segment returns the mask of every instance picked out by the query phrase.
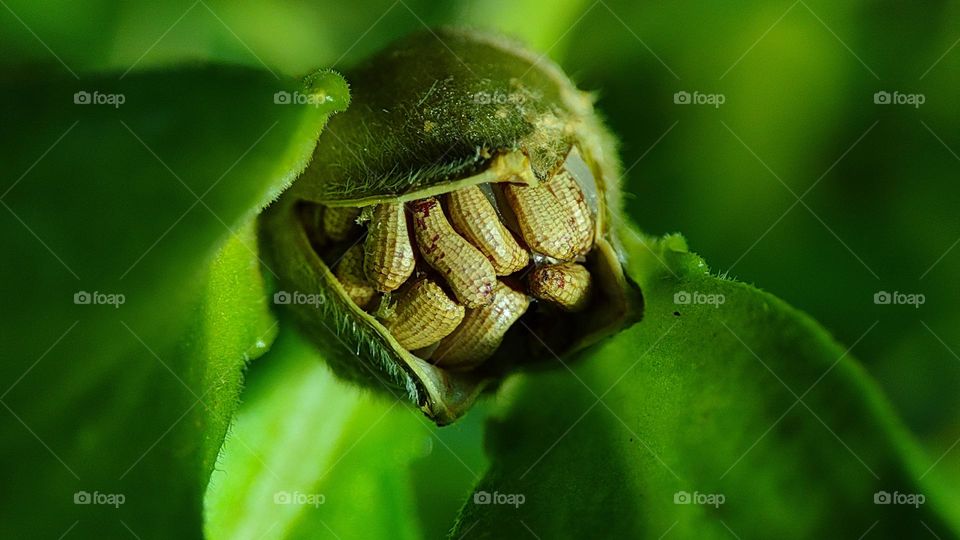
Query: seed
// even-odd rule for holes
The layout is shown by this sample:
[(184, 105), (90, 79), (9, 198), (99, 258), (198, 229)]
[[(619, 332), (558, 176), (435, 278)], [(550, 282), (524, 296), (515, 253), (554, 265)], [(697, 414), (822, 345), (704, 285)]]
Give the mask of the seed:
[(491, 262), (497, 275), (509, 275), (525, 267), (529, 261), (529, 253), (519, 246), (508, 229), (502, 223), (496, 210), (479, 186), (471, 186), (453, 192), (448, 195), (448, 208), (453, 227), (479, 249)]
[(452, 299), (435, 281), (428, 278), (419, 281), (403, 292), (392, 314), (384, 320), (384, 325), (401, 346), (409, 351), (434, 344), (455, 330), (464, 317), (465, 308)]
[(560, 200), (552, 193), (547, 185), (543, 183), (534, 186), (511, 184), (504, 184), (503, 193), (516, 218), (520, 233), (526, 243), (532, 250), (559, 260), (571, 260), (577, 256), (576, 234), (571, 225), (569, 217)]
[(374, 209), (364, 246), (364, 270), (368, 279), (377, 291), (388, 292), (395, 290), (409, 278), (413, 271), (415, 264), (413, 248), (408, 231), (406, 218), (403, 205), (398, 203), (378, 204)]
[(529, 305), (529, 297), (498, 281), (494, 289), (493, 300), (490, 304), (474, 309), (468, 309), (462, 322), (452, 333), (442, 340), (431, 358), (434, 363), (443, 367), (454, 369), (471, 369), (491, 356), (499, 346), (508, 329), (523, 315)]
[(566, 263), (554, 265), (546, 265), (535, 268), (529, 275), (529, 286), (530, 294), (557, 306), (566, 311), (573, 312), (579, 311), (586, 307), (590, 297), (591, 289), (591, 276), (589, 272), (584, 266), (574, 263)]
[(357, 244), (347, 250), (336, 265), (335, 275), (350, 299), (361, 309), (365, 309), (377, 293), (365, 277), (363, 270), (363, 247)]
[(323, 230), (329, 238), (335, 241), (342, 241), (348, 238), (351, 232), (356, 226), (356, 220), (360, 213), (360, 209), (352, 207), (327, 207), (323, 214)]
[(574, 232), (575, 249), (576, 255), (584, 255), (591, 250), (593, 243), (595, 230), (593, 220), (583, 192), (574, 177), (567, 170), (563, 170), (551, 178), (547, 184), (548, 188), (560, 202), (566, 213), (570, 224)]
[(324, 246), (327, 242), (327, 238), (324, 232), (323, 227), (324, 207), (318, 204), (302, 203), (299, 206), (300, 217), (311, 244), (317, 247)]
[(493, 266), (480, 251), (457, 233), (447, 220), (437, 199), (433, 197), (416, 201), (412, 205), (416, 238), (420, 251), (427, 263), (441, 274), (450, 286), (459, 302), (470, 308), (475, 308), (489, 303), (492, 298), (496, 276)]

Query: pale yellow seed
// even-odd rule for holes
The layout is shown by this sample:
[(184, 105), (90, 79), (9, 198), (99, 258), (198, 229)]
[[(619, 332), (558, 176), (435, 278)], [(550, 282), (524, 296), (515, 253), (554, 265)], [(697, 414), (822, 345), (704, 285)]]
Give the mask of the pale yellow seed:
[(330, 239), (334, 241), (342, 241), (348, 238), (350, 234), (357, 225), (356, 220), (360, 213), (360, 209), (352, 207), (327, 207), (323, 214), (323, 230)]
[(346, 292), (348, 297), (361, 309), (366, 309), (377, 293), (366, 278), (363, 271), (363, 247), (358, 244), (347, 250), (337, 264), (334, 273)]
[(438, 200), (434, 198), (427, 198), (410, 203), (414, 219), (414, 226), (417, 243), (424, 260), (442, 276), (450, 286), (459, 302), (469, 308), (475, 308), (489, 303), (492, 299), (496, 274), (490, 262), (479, 250), (458, 234), (449, 223)]
[(516, 218), (520, 234), (531, 250), (559, 260), (572, 260), (578, 255), (576, 235), (566, 211), (560, 200), (552, 193), (547, 185), (542, 183), (535, 186), (512, 184), (504, 184), (503, 193)]
[(529, 263), (529, 253), (520, 247), (510, 232), (500, 220), (498, 213), (479, 186), (470, 186), (453, 192), (448, 195), (448, 205), (451, 221), (455, 229), (478, 248), (491, 262), (498, 275), (508, 275), (523, 269)]
[(584, 309), (589, 301), (592, 287), (591, 273), (583, 266), (574, 262), (554, 265), (546, 265), (535, 268), (529, 275), (529, 291), (532, 296), (546, 301), (566, 311), (575, 312)]
[(529, 305), (529, 299), (525, 294), (516, 291), (498, 281), (495, 288), (493, 301), (488, 305), (468, 310), (463, 320), (456, 330), (441, 341), (431, 358), (434, 363), (445, 368), (461, 370), (475, 367), (491, 356), (500, 345), (507, 331), (525, 312)]
[(454, 300), (432, 279), (422, 279), (403, 292), (392, 313), (382, 322), (400, 345), (409, 351), (434, 344), (455, 330), (464, 317), (465, 308)]
[(575, 251), (577, 255), (584, 255), (592, 249), (595, 232), (595, 228), (591, 213), (584, 194), (574, 177), (567, 170), (562, 170), (548, 181), (547, 187), (557, 198), (564, 209), (568, 220), (574, 232)]
[(373, 210), (364, 247), (364, 270), (368, 279), (377, 291), (388, 292), (395, 290), (407, 280), (414, 270), (415, 262), (413, 247), (408, 230), (404, 207), (398, 203), (378, 204)]

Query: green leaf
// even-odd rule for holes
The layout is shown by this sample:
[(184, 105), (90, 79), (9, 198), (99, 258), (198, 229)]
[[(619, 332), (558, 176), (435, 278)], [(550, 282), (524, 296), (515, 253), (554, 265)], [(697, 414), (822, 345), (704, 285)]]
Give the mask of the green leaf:
[(348, 538), (362, 530), (365, 538), (417, 538), (420, 534), (414, 516), (416, 509), (409, 474), (410, 463), (424, 454), (432, 426), (402, 399), (387, 400), (336, 379), (318, 357), (316, 350), (292, 332), (286, 332), (273, 351), (255, 366), (239, 413), (224, 446), (217, 471), (212, 477), (206, 501), (208, 511), (207, 536), (214, 539), (309, 538), (320, 536)]
[[(328, 114), (344, 108), (347, 96), (344, 80), (332, 73), (319, 73), (308, 87), (245, 67), (199, 66), (128, 74), (83, 75), (79, 80), (30, 69), (9, 72), (0, 84), (0, 163), (4, 164), (0, 186), (0, 248), (7, 258), (0, 269), (1, 293), (11, 307), (3, 312), (4, 357), (0, 368), (0, 459), (17, 467), (9, 469), (0, 498), (0, 536), (95, 537), (124, 535), (198, 537), (202, 529), (202, 498), (219, 447), (237, 401), (244, 363), (267, 348), (274, 332), (253, 242), (252, 217), (303, 169)], [(282, 90), (321, 98), (318, 106), (277, 105), (273, 95)], [(84, 493), (123, 504), (74, 504)]]
[[(844, 348), (806, 316), (758, 289), (710, 275), (702, 260), (687, 252), (682, 238), (674, 236), (658, 241), (643, 240), (627, 230), (632, 276), (644, 287), (645, 319), (563, 370), (513, 379), (505, 390), (512, 400), (491, 424), (487, 442), (493, 466), (461, 513), (457, 532), (489, 537), (531, 534), (541, 537), (659, 537), (668, 533), (676, 537), (858, 537), (872, 530), (872, 536), (919, 537), (934, 532), (941, 537), (955, 536), (960, 529), (956, 494), (945, 490), (874, 384)], [(874, 504), (881, 491), (898, 498), (922, 495), (923, 505)]]

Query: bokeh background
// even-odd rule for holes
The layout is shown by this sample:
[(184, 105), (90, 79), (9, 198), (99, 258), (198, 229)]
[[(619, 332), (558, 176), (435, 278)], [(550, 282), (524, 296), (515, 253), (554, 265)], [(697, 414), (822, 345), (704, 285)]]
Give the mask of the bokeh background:
[[(464, 24), (496, 29), (518, 37), (562, 65), (582, 88), (596, 92), (598, 106), (621, 141), (627, 212), (644, 231), (655, 234), (680, 232), (715, 271), (775, 293), (817, 319), (843, 343), (856, 345), (853, 353), (878, 382), (942, 470), (960, 479), (960, 298), (957, 287), (960, 264), (960, 3), (868, 1), (635, 2), (622, 0), (429, 2), (413, 0), (292, 1), (46, 2), (6, 2), (0, 8), (0, 62), (6, 66), (40, 62), (68, 71), (121, 71), (193, 60), (217, 60), (266, 68), (293, 77), (317, 67), (344, 68), (400, 36), (429, 25)], [(458, 454), (425, 449), (420, 491), (435, 502), (422, 508), (425, 523), (448, 524), (474, 479), (469, 470), (482, 471), (482, 412), (440, 435)], [(924, 295), (921, 306), (876, 304), (873, 296), (881, 291)], [(709, 101), (723, 101), (721, 105), (675, 102), (678, 91)], [(886, 93), (923, 104), (883, 103), (875, 93)]]

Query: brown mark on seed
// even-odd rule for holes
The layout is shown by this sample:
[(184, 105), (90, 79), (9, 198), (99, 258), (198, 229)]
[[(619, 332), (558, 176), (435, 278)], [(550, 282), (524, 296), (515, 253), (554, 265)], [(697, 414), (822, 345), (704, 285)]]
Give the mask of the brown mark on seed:
[(583, 310), (589, 302), (592, 289), (592, 280), (589, 271), (582, 265), (575, 263), (565, 263), (553, 265), (546, 265), (535, 268), (528, 277), (530, 295), (570, 312), (575, 312)]
[(411, 206), (414, 216), (414, 226), (416, 240), (425, 261), (445, 278), (459, 301), (467, 307), (474, 308), (489, 303), (492, 298), (493, 284), (496, 279), (495, 269), (480, 251), (457, 233), (447, 220), (436, 198), (429, 198), (414, 202)]

